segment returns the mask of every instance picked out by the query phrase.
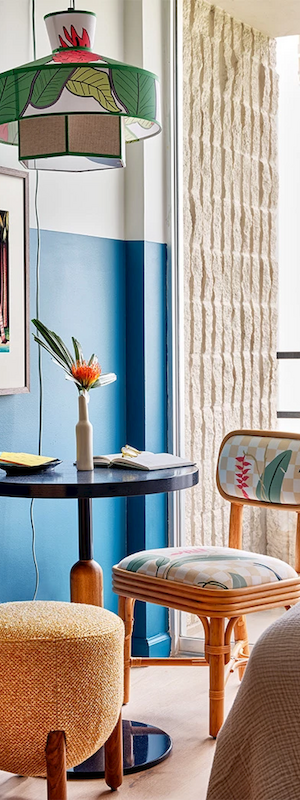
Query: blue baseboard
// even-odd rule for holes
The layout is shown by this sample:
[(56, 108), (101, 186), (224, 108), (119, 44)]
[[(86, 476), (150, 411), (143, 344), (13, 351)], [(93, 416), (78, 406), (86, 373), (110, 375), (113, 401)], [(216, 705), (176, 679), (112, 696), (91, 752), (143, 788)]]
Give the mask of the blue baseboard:
[(133, 644), (132, 649), (133, 655), (143, 657), (167, 657), (170, 655), (171, 643), (171, 639), (168, 632), (163, 632), (147, 638), (133, 638)]

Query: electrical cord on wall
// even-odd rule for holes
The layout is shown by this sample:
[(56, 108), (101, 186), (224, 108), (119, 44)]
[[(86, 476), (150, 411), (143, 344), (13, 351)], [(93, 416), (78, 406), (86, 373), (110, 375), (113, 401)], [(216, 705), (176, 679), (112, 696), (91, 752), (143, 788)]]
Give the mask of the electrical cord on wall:
[[(39, 183), (39, 173), (36, 169), (35, 176), (36, 180), (35, 185), (35, 198), (34, 202), (36, 225), (37, 235), (36, 258), (36, 284), (35, 307), (35, 316), (39, 320), (40, 300), (40, 226), (38, 205)], [(38, 376), (39, 398), (39, 414), (38, 437), (38, 454), (41, 455), (42, 443), (43, 398), (42, 354), (40, 345), (38, 345)], [(34, 499), (32, 499), (30, 505), (30, 520), (32, 532), (32, 554), (35, 571), (35, 588), (32, 600), (36, 600), (39, 584), (39, 573), (38, 564), (36, 556), (36, 536), (33, 509), (34, 509)], [(36, 40), (35, 17), (35, 0), (32, 0), (32, 28), (33, 52), (34, 60), (36, 60)]]

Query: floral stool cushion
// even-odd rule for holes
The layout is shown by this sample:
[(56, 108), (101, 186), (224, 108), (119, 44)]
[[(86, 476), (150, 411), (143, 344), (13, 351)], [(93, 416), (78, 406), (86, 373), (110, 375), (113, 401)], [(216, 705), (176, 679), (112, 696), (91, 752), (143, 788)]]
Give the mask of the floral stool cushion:
[(218, 590), (237, 589), (289, 579), (293, 579), (299, 577), (294, 569), (286, 563), (276, 558), (269, 556), (226, 547), (201, 547), (196, 546), (184, 548), (165, 548), (138, 552), (123, 559), (118, 565), (118, 569), (185, 584)]

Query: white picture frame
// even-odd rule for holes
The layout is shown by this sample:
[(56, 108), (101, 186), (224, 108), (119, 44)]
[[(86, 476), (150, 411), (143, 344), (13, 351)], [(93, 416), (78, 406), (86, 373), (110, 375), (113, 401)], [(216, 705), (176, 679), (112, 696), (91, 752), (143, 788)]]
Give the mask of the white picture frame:
[(0, 167), (0, 395), (8, 395), (29, 392), (30, 388), (29, 379), (29, 211), (29, 183), (28, 172)]

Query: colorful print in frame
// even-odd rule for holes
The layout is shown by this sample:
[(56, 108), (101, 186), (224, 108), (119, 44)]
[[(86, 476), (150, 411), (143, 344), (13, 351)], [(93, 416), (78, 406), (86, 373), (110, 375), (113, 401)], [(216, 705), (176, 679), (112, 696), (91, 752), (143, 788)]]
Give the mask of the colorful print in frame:
[(20, 393), (29, 391), (29, 283), (28, 238), (29, 227), (28, 218), (28, 174), (24, 171), (4, 168), (0, 168), (0, 395)]

